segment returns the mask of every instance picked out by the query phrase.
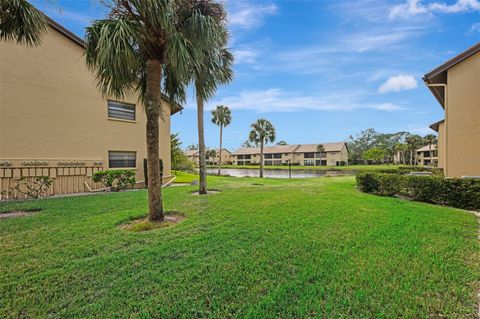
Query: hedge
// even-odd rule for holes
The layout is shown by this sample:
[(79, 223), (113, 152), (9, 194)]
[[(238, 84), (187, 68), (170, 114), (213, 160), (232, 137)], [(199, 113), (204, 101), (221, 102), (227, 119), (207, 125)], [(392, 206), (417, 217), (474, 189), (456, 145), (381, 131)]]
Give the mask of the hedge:
[(480, 180), (472, 179), (462, 179), (458, 178), (446, 179), (441, 176), (417, 176), (376, 172), (361, 172), (356, 175), (357, 186), (361, 191), (382, 196), (395, 196), (402, 197), (417, 201), (445, 205), (470, 210), (480, 210)]
[(135, 170), (123, 170), (120, 169), (116, 170), (108, 170), (95, 172), (93, 175), (93, 181), (98, 182), (104, 184), (108, 188), (113, 191), (118, 191), (123, 190), (129, 187), (133, 187), (135, 184)]

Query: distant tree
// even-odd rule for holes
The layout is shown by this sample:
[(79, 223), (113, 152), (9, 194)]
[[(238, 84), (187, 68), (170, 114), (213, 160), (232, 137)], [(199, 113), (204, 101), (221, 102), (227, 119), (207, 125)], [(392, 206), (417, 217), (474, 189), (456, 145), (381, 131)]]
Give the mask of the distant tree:
[(263, 178), (263, 154), (264, 146), (269, 142), (273, 143), (275, 139), (275, 129), (271, 122), (265, 119), (259, 119), (251, 125), (252, 130), (249, 135), (249, 141), (256, 144), (256, 145), (260, 145), (260, 178)]
[(251, 148), (256, 146), (256, 145), (252, 143), (248, 140), (247, 140), (243, 142), (240, 147), (243, 148)]
[(351, 160), (352, 159), (354, 162), (362, 159), (362, 154), (367, 150), (371, 148), (376, 147), (377, 140), (379, 135), (379, 133), (372, 128), (362, 131), (358, 134), (354, 136), (350, 135), (348, 142)]
[(215, 108), (217, 109), (212, 111), (212, 122), (220, 127), (220, 144), (219, 151), (218, 172), (218, 176), (222, 175), (221, 174), (222, 156), (223, 147), (222, 144), (223, 128), (231, 124), (231, 112), (229, 108), (226, 106), (220, 105)]
[(186, 150), (198, 150), (198, 143), (197, 145), (193, 144), (191, 144), (187, 146)]
[(46, 34), (48, 25), (45, 15), (38, 10), (26, 0), (0, 0), (0, 41), (16, 42), (17, 44), (31, 46), (36, 46), (40, 45), (42, 38)]
[(432, 147), (433, 145), (437, 145), (438, 141), (437, 136), (433, 134), (429, 134), (424, 137), (424, 141), (429, 147), (430, 165), (434, 166), (433, 165), (433, 160)]
[(211, 160), (213, 158), (214, 160), (217, 154), (215, 150), (213, 149), (207, 149), (206, 152), (205, 156), (207, 161)]
[(414, 165), (415, 163), (415, 154), (416, 150), (422, 146), (424, 142), (422, 137), (418, 135), (414, 134), (410, 134), (405, 138), (405, 142), (408, 147), (408, 150), (410, 154), (410, 165)]
[(316, 151), (319, 153), (323, 153), (325, 152), (325, 148), (324, 147), (322, 144), (318, 144), (320, 145), (317, 145)]
[(406, 153), (408, 150), (409, 145), (402, 143), (397, 143), (395, 146), (395, 151), (398, 155), (399, 153), (399, 163), (407, 164), (406, 163)]
[(282, 140), (278, 142), (277, 141), (276, 145), (288, 145), (286, 141)]
[(380, 148), (376, 147), (378, 148), (372, 148), (368, 150), (366, 150), (363, 154), (363, 158), (366, 160), (371, 160), (375, 162), (375, 164), (379, 164), (380, 163), (385, 159), (385, 155), (386, 153), (384, 149)]
[(176, 170), (178, 170), (179, 165), (181, 162), (184, 155), (184, 153), (181, 148), (181, 146), (182, 142), (181, 142), (179, 137), (179, 133), (175, 133), (170, 135), (171, 156), (171, 162), (172, 168), (175, 172), (176, 174)]

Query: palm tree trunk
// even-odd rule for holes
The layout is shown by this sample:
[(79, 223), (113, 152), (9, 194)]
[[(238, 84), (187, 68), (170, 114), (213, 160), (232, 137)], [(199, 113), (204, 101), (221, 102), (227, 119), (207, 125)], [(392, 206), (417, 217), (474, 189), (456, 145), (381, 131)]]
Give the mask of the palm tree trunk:
[[(199, 149), (199, 194), (207, 194), (206, 169), (206, 157), (204, 137), (204, 106), (203, 97), (197, 94), (197, 115), (198, 127)], [(195, 90), (198, 92), (200, 90)]]
[(160, 178), (159, 149), (159, 118), (161, 110), (161, 96), (160, 89), (162, 73), (162, 65), (160, 61), (155, 59), (149, 59), (146, 65), (146, 83), (145, 110), (147, 119), (146, 128), (147, 160), (148, 189), (149, 215), (149, 220), (164, 221), (164, 216), (161, 189), (162, 182)]
[(260, 143), (260, 178), (263, 178), (263, 168), (264, 164), (263, 157), (264, 143), (262, 138), (262, 141)]
[(221, 174), (221, 168), (222, 162), (221, 164), (222, 158), (222, 138), (223, 128), (223, 124), (220, 124), (220, 146), (219, 153), (218, 170), (218, 176), (222, 175)]

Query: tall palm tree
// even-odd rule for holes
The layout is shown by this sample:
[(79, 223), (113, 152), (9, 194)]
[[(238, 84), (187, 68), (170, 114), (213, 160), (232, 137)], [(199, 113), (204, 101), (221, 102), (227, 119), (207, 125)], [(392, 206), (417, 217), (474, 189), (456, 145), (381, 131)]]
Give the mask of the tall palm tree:
[(424, 137), (425, 144), (426, 143), (427, 143), (429, 147), (429, 151), (430, 165), (433, 166), (433, 161), (432, 146), (437, 144), (437, 140), (438, 142), (436, 135), (432, 134), (429, 134)]
[(218, 176), (222, 175), (221, 174), (222, 156), (223, 145), (222, 147), (223, 128), (231, 124), (231, 112), (228, 106), (220, 105), (218, 105), (215, 110), (212, 111), (212, 122), (220, 127), (220, 136), (218, 170)]
[(104, 95), (120, 98), (137, 92), (144, 106), (147, 119), (146, 130), (149, 215), (150, 220), (162, 221), (164, 216), (160, 174), (159, 151), (159, 126), (168, 114), (167, 105), (161, 102), (161, 86), (171, 100), (180, 103), (185, 100), (185, 85), (188, 81), (192, 68), (198, 65), (197, 61), (202, 60), (207, 48), (211, 47), (217, 26), (210, 14), (199, 9), (206, 3), (215, 2), (208, 0), (112, 0), (107, 3), (110, 11), (106, 19), (94, 21), (92, 25), (86, 29), (86, 65), (96, 73), (99, 87)]
[(18, 44), (30, 46), (38, 46), (41, 42), (43, 36), (47, 31), (47, 20), (45, 16), (26, 0), (0, 0), (0, 40), (5, 41), (13, 41)]
[(233, 55), (226, 47), (229, 37), (226, 21), (226, 13), (222, 5), (211, 1), (201, 9), (209, 12), (213, 12), (212, 24), (216, 26), (211, 37), (215, 40), (211, 42), (209, 47), (202, 50), (202, 58), (198, 60), (198, 64), (193, 69), (192, 78), (196, 93), (199, 148), (199, 194), (207, 194), (206, 167), (204, 132), (204, 102), (212, 97), (216, 91), (218, 85), (230, 82), (233, 78), (233, 72), (232, 68), (233, 62)]
[(410, 165), (414, 165), (415, 163), (415, 152), (423, 143), (423, 139), (422, 137), (418, 135), (410, 134), (405, 139), (406, 144), (408, 145), (408, 149), (410, 153)]
[(263, 160), (264, 145), (265, 145), (269, 142), (274, 142), (275, 138), (275, 129), (271, 122), (265, 119), (259, 119), (251, 125), (252, 130), (249, 135), (249, 140), (257, 145), (260, 145), (260, 178), (263, 178), (263, 169), (264, 165)]

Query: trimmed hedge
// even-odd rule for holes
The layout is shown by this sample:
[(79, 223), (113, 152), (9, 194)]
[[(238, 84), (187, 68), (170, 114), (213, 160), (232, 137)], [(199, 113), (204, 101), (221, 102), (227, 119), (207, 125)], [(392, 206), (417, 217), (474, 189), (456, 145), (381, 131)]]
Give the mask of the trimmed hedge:
[(136, 174), (135, 170), (124, 170), (119, 169), (115, 170), (111, 170), (99, 171), (94, 173), (92, 178), (94, 182), (98, 182), (104, 184), (108, 188), (113, 191), (118, 191), (123, 190), (129, 187), (133, 187), (136, 181), (135, 178), (135, 174)]
[(470, 210), (480, 210), (480, 180), (455, 178), (449, 179), (434, 175), (430, 176), (415, 176), (398, 174), (373, 172), (361, 172), (356, 175), (357, 186), (361, 191), (382, 196), (397, 196), (406, 198), (417, 201), (445, 205)]

